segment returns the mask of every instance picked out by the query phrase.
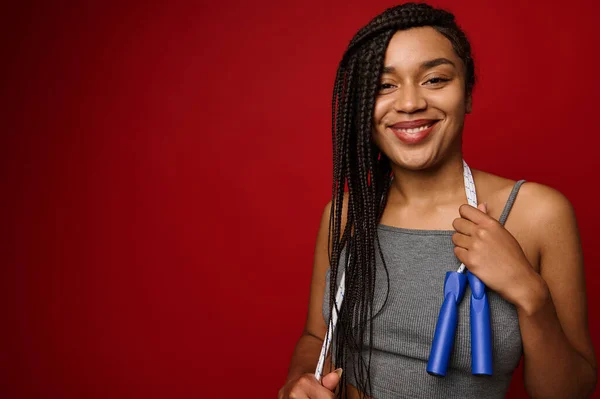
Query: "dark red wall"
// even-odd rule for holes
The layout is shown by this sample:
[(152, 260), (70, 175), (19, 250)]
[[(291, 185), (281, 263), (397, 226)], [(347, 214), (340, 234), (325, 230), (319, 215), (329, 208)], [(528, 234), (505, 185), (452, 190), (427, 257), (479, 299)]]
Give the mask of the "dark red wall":
[[(0, 396), (8, 398), (103, 398), (274, 397), (286, 375), (289, 357), (304, 323), (315, 234), (323, 207), (330, 197), (330, 97), (335, 70), (344, 48), (357, 29), (393, 2), (311, 0), (307, 2), (71, 2), (23, 2), (1, 11), (0, 100), (2, 211), (7, 233), (3, 241), (1, 291), (3, 313), (0, 354)], [(600, 305), (597, 186), (599, 93), (597, 16), (600, 11), (597, 1), (548, 2), (436, 1), (454, 12), (473, 43), (479, 78), (465, 132), (465, 157), (471, 166), (512, 178), (541, 182), (561, 190), (573, 202), (579, 218), (588, 275), (590, 327), (595, 343), (599, 345), (600, 325), (597, 315)], [(512, 385), (510, 398), (524, 397), (520, 374)]]

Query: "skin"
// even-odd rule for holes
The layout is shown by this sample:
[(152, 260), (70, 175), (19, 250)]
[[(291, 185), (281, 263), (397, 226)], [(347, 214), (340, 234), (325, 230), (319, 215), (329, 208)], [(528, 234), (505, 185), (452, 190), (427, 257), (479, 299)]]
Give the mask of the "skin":
[[(585, 281), (582, 253), (575, 215), (571, 204), (561, 193), (547, 186), (528, 182), (523, 185), (504, 227), (498, 221), (515, 181), (472, 169), (480, 205), (476, 208), (467, 205), (464, 191), (461, 142), (465, 115), (471, 111), (471, 98), (465, 94), (464, 66), (445, 37), (429, 26), (397, 32), (389, 43), (384, 62), (387, 71), (381, 76), (381, 88), (376, 100), (373, 121), (373, 140), (391, 161), (395, 177), (388, 195), (388, 202), (380, 223), (389, 226), (427, 230), (457, 230), (452, 237), (456, 256), (491, 289), (515, 306), (518, 314), (524, 353), (524, 381), (527, 392), (532, 398), (583, 398), (591, 396), (597, 380), (597, 364), (588, 328)], [(328, 260), (328, 228), (331, 202), (324, 210), (317, 238), (308, 314), (304, 331), (296, 346), (288, 374), (288, 381), (280, 391), (279, 398), (333, 398), (332, 374), (321, 386), (312, 376), (327, 327), (321, 313)], [(418, 119), (440, 120), (427, 138), (418, 144), (406, 144), (398, 139), (390, 127), (394, 123)], [(424, 68), (425, 62), (441, 58), (450, 62)], [(359, 393), (350, 385), (348, 398), (359, 398)]]

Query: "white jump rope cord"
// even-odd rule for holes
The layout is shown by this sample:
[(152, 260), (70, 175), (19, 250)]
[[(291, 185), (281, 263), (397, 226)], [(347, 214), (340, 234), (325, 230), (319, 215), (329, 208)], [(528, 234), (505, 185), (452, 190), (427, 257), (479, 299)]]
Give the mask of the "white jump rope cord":
[[(328, 328), (321, 350), (315, 373), (315, 377), (319, 382), (321, 379), (324, 365), (336, 326), (338, 317), (337, 309), (340, 309), (342, 304), (345, 290), (345, 271), (342, 272), (340, 284), (337, 290), (335, 298), (335, 306), (332, 311), (332, 316), (328, 326)], [(464, 179), (465, 191), (467, 198), (468, 204), (476, 208), (477, 206), (477, 197), (473, 177), (470, 169), (463, 159)], [(466, 267), (462, 262), (457, 271), (459, 273), (465, 273)]]

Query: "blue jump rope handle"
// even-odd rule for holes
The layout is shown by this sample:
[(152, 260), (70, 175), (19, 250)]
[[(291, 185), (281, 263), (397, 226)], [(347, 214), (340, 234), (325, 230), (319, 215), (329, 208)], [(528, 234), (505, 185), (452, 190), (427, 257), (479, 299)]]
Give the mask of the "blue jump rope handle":
[(432, 375), (441, 376), (445, 376), (453, 346), (458, 316), (458, 305), (463, 298), (467, 283), (467, 275), (456, 272), (447, 272), (444, 284), (444, 301), (440, 310), (433, 341), (427, 366), (427, 372)]
[(471, 289), (470, 312), (470, 322), (471, 334), (472, 374), (477, 375), (492, 375), (492, 341), (490, 311), (489, 304), (485, 286), (481, 280), (469, 272), (467, 272), (468, 281)]

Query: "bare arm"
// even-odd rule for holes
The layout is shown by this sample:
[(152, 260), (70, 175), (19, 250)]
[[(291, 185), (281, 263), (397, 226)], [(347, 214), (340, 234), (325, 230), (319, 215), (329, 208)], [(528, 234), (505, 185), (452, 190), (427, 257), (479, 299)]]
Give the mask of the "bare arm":
[[(329, 266), (328, 241), (329, 220), (331, 209), (331, 202), (325, 208), (322, 216), (316, 241), (313, 270), (311, 282), (308, 312), (304, 330), (295, 347), (289, 367), (286, 383), (279, 393), (279, 398), (296, 397), (305, 397), (306, 393), (310, 393), (309, 398), (334, 397), (332, 392), (338, 384), (340, 374), (333, 373), (325, 374), (331, 369), (330, 356), (326, 360), (323, 371), (322, 386), (313, 377), (327, 328), (325, 321), (322, 314), (323, 299), (326, 281), (326, 273)], [(346, 217), (342, 217), (342, 229), (345, 223)]]
[[(308, 312), (304, 330), (299, 340), (296, 345), (290, 364), (288, 375), (288, 380), (295, 378), (304, 373), (314, 372), (323, 341), (326, 333), (326, 325), (322, 314), (323, 298), (326, 282), (325, 278), (327, 270), (329, 266), (328, 247), (328, 237), (329, 217), (331, 209), (331, 202), (326, 206), (322, 215), (316, 241), (314, 259), (313, 270), (311, 282)], [(325, 370), (329, 370), (329, 364), (326, 364)]]
[(529, 297), (517, 306), (524, 351), (524, 381), (527, 392), (532, 398), (588, 398), (593, 393), (597, 379), (597, 363), (588, 329), (585, 280), (582, 251), (574, 212), (568, 200), (557, 191), (541, 185), (529, 186), (530, 191), (528, 207), (533, 210), (537, 225), (540, 259), (540, 277), (532, 283)]

